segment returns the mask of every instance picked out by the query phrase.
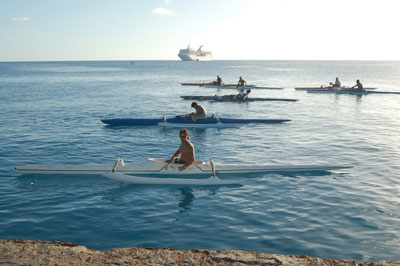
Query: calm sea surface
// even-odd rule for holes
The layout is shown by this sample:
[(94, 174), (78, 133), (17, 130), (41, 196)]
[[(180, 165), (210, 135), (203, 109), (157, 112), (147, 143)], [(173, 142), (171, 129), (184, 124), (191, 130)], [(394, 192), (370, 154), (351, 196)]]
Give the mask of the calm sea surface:
[[(352, 86), (359, 78), (365, 87), (374, 87), (388, 91), (400, 91), (400, 62), (310, 61), (222, 61), (200, 62), (162, 61), (111, 61), (107, 62), (39, 62), (0, 63), (0, 239), (33, 239), (66, 241), (101, 250), (134, 246), (182, 249), (231, 249), (284, 254), (302, 254), (334, 259), (352, 259), (365, 261), (388, 260), (400, 261), (400, 95), (369, 95), (365, 96), (318, 94), (295, 91), (293, 87), (326, 85), (338, 76), (344, 85)], [(274, 125), (251, 125), (225, 129), (190, 130), (191, 139), (196, 148), (196, 158), (206, 160), (212, 159), (221, 163), (288, 164), (352, 164), (354, 168), (329, 173), (261, 174), (224, 176), (243, 181), (243, 186), (201, 187), (141, 185), (126, 185), (97, 176), (20, 175), (12, 169), (15, 165), (38, 164), (67, 164), (112, 163), (120, 156), (128, 162), (144, 160), (149, 157), (170, 157), (179, 146), (178, 129), (165, 129), (157, 127), (107, 127), (99, 120), (105, 118), (155, 118), (191, 112), (190, 101), (180, 100), (179, 95), (225, 95), (235, 91), (180, 86), (180, 82), (198, 82), (214, 80), (219, 74), (226, 83), (236, 83), (240, 75), (250, 84), (286, 88), (282, 90), (253, 90), (251, 96), (289, 98), (297, 98), (299, 102), (203, 103), (207, 110), (223, 117), (292, 119), (289, 123)]]

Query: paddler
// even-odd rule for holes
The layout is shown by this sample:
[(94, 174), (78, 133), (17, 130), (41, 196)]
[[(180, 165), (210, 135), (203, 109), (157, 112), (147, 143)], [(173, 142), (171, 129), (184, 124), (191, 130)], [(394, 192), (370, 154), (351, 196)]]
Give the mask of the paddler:
[(250, 89), (247, 89), (246, 93), (243, 88), (242, 90), (241, 88), (241, 91), (236, 96), (237, 99), (243, 99), (241, 100), (247, 99), (249, 94), (251, 91)]
[(333, 85), (334, 88), (340, 88), (341, 87), (341, 83), (338, 78), (337, 76), (335, 82), (336, 83), (331, 83), (329, 84)]
[(357, 90), (363, 91), (364, 90), (363, 85), (359, 82), (361, 81), (357, 80), (356, 83), (357, 84), (350, 88), (355, 89), (353, 88), (357, 87), (356, 91)]
[[(194, 163), (195, 159), (195, 150), (193, 145), (189, 140), (189, 131), (186, 129), (181, 129), (179, 135), (181, 141), (181, 145), (175, 153), (171, 158), (171, 159), (167, 161), (168, 163), (183, 164), (183, 166), (178, 167), (178, 170), (181, 171), (185, 170), (188, 167)], [(176, 158), (179, 156), (180, 154), (180, 158)]]
[(221, 78), (218, 74), (217, 76), (216, 85), (221, 86), (222, 86), (223, 83)]
[(247, 86), (247, 84), (245, 80), (243, 80), (241, 76), (240, 76), (239, 80), (236, 86), (238, 88), (239, 87), (243, 87)]
[(207, 118), (207, 114), (205, 108), (202, 106), (197, 104), (197, 102), (192, 102), (191, 107), (195, 109), (196, 111), (197, 112), (190, 113), (189, 116), (191, 118), (192, 122), (195, 122), (196, 119)]

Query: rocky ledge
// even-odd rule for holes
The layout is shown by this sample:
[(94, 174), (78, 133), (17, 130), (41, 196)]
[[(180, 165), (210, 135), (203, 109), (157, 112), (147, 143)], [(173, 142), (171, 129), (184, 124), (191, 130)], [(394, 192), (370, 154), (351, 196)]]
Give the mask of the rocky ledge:
[(95, 250), (90, 250), (83, 246), (62, 242), (17, 240), (0, 240), (0, 265), (153, 265), (264, 265), (333, 265), (337, 266), (341, 265), (390, 266), (400, 266), (400, 262), (360, 262), (348, 260), (333, 260), (323, 259), (305, 256), (283, 255), (261, 253), (241, 251), (231, 251), (223, 250), (219, 251), (209, 250), (176, 250), (165, 248), (161, 249), (143, 248), (118, 248), (103, 252)]

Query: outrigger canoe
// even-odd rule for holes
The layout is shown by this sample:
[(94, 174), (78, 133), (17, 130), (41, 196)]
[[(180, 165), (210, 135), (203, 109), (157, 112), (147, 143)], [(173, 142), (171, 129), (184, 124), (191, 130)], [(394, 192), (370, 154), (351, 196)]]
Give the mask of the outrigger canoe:
[(320, 90), (314, 89), (312, 90), (307, 90), (308, 93), (327, 93), (346, 94), (359, 95), (378, 94), (400, 94), (400, 92), (383, 91), (367, 90), (348, 89), (342, 89), (336, 90), (338, 89), (332, 90)]
[[(74, 165), (36, 165), (16, 166), (15, 170), (22, 174), (46, 174), (93, 175), (103, 174), (113, 172), (124, 174), (177, 175), (197, 175), (206, 174), (208, 175), (213, 173), (212, 162), (197, 161), (192, 165), (181, 171), (178, 170), (181, 164), (168, 163), (166, 159), (161, 159), (151, 158), (144, 162), (126, 163), (120, 158), (113, 164), (96, 164)], [(346, 165), (266, 165), (244, 164), (221, 164), (215, 163), (215, 169), (216, 173), (224, 174), (243, 173), (287, 172), (303, 172), (326, 171), (351, 168), (354, 166)]]
[[(295, 90), (300, 90), (304, 91), (313, 90), (320, 91), (318, 90), (330, 91), (337, 90), (337, 87), (329, 86), (322, 86), (318, 87), (296, 87)], [(364, 88), (367, 90), (376, 90), (376, 88)], [(350, 89), (350, 87), (344, 87), (346, 86), (339, 88), (341, 89)]]
[(253, 85), (248, 85), (244, 87), (236, 87), (238, 86), (233, 84), (225, 85), (216, 85), (212, 84), (214, 85), (204, 85), (205, 88), (209, 88), (224, 89), (235, 89), (239, 90), (246, 89), (263, 89), (276, 90), (280, 90), (284, 88), (276, 87), (265, 87)]
[(199, 86), (212, 85), (216, 85), (216, 82), (203, 82), (201, 83), (181, 83), (182, 86)]
[[(189, 117), (177, 116), (176, 117), (166, 118), (164, 122), (164, 118), (156, 118), (148, 119), (142, 118), (132, 119), (128, 118), (114, 119), (102, 119), (101, 121), (107, 125), (116, 126), (155, 126), (159, 123), (165, 122), (172, 123), (193, 123)], [(228, 118), (218, 117), (218, 120), (212, 117), (209, 117), (204, 119), (198, 119), (194, 122), (197, 124), (207, 124), (216, 123), (220, 122), (226, 124), (244, 124), (253, 123), (274, 124), (286, 122), (291, 121), (287, 119), (252, 119)]]
[(217, 85), (217, 83), (215, 82), (204, 82), (200, 83), (181, 83), (182, 86), (198, 86), (208, 88), (227, 89), (244, 89), (248, 88), (253, 89), (267, 89), (280, 90), (284, 88), (278, 87), (267, 87), (252, 85), (248, 85), (245, 87), (237, 87), (237, 84), (227, 84)]
[(235, 95), (229, 95), (219, 96), (215, 95), (213, 96), (180, 96), (182, 99), (189, 100), (207, 101), (228, 102), (244, 102), (265, 101), (282, 101), (293, 102), (298, 100), (296, 99), (274, 98), (247, 98), (245, 99), (239, 98)]

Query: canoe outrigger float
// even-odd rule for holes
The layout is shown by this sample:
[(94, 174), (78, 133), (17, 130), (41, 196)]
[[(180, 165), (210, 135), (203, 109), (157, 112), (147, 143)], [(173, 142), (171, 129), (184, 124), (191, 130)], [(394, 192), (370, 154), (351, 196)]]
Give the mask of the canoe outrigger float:
[(187, 100), (209, 101), (226, 102), (243, 102), (264, 101), (280, 101), (293, 102), (298, 100), (296, 99), (276, 98), (244, 98), (246, 99), (239, 98), (235, 95), (229, 95), (219, 96), (215, 95), (213, 96), (180, 96), (182, 99)]

